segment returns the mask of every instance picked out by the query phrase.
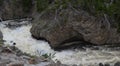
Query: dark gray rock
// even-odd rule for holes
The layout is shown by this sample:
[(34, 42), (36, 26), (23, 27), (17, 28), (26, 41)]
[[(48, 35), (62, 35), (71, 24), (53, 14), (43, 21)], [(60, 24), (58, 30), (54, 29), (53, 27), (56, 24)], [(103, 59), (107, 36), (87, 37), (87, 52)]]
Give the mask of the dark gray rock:
[(106, 66), (110, 66), (110, 64), (106, 63), (108, 64), (103, 65)]
[(101, 63), (99, 63), (99, 66), (105, 66)]
[(116, 66), (120, 66), (120, 62), (117, 62), (113, 65)]
[(3, 35), (1, 31), (0, 32), (0, 39), (3, 39)]
[(4, 44), (3, 43), (3, 35), (1, 31), (0, 32), (0, 45)]
[[(62, 10), (58, 16), (57, 17), (59, 18), (54, 19), (56, 18), (53, 18), (57, 16), (52, 15), (42, 16), (42, 18), (36, 22), (35, 23), (32, 27), (30, 31), (31, 31), (33, 37), (37, 38), (38, 39), (48, 40), (46, 41), (50, 42), (51, 47), (56, 48), (64, 47), (72, 45), (80, 44), (84, 41), (94, 44), (100, 45), (105, 43), (110, 39), (108, 39), (110, 35), (110, 29), (109, 31), (110, 26), (111, 25), (102, 18), (98, 18), (90, 15), (86, 12), (81, 10), (77, 14), (74, 10), (68, 9), (65, 10)], [(47, 20), (43, 20), (46, 16)]]

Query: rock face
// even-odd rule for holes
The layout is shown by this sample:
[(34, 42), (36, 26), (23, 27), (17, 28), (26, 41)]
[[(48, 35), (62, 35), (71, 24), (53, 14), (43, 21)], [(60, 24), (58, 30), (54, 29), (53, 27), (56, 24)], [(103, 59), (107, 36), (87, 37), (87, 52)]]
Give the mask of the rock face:
[[(45, 16), (42, 17), (42, 19), (38, 20), (38, 22), (33, 25), (31, 29), (32, 36), (38, 39), (44, 39), (50, 42), (51, 47), (56, 48), (64, 47), (67, 46), (72, 45), (79, 44), (84, 41), (99, 45), (107, 43), (112, 43), (113, 40), (113, 43), (117, 42), (119, 43), (118, 38), (117, 40), (115, 39), (112, 40), (111, 32), (112, 33), (114, 32), (110, 30), (113, 28), (110, 27), (110, 23), (107, 21), (106, 16), (104, 16), (101, 18), (96, 17), (92, 16), (86, 12), (85, 12), (81, 10), (78, 12), (77, 12), (73, 10), (67, 9), (62, 11), (61, 11), (59, 15), (58, 14), (56, 20), (54, 17), (55, 17), (57, 16), (53, 16), (53, 17), (51, 15), (47, 17), (47, 20), (42, 20)], [(115, 33), (114, 37), (116, 35)]]
[[(21, 18), (30, 17), (31, 15), (32, 9), (34, 5), (32, 3), (32, 0), (28, 0), (31, 1), (31, 3), (27, 4), (27, 3), (23, 1), (25, 0), (0, 0), (0, 18), (4, 19), (2, 20), (12, 19), (16, 19), (14, 18), (18, 19)], [(27, 9), (26, 7), (26, 5), (28, 8), (28, 10), (24, 10)], [(30, 5), (30, 6), (29, 7), (29, 5)]]

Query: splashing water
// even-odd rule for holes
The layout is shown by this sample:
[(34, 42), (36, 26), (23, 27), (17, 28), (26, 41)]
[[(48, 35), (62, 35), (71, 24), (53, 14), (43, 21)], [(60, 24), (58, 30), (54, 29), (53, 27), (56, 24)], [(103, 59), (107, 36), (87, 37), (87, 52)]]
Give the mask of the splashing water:
[(55, 61), (56, 59), (60, 61), (64, 64), (79, 64), (77, 65), (82, 64), (86, 65), (93, 64), (97, 64), (101, 62), (104, 63), (113, 63), (117, 61), (120, 61), (120, 54), (119, 50), (114, 51), (106, 50), (102, 49), (104, 50), (92, 50), (88, 48), (86, 48), (88, 49), (84, 51), (80, 50), (64, 50), (59, 52), (57, 51), (52, 50), (48, 43), (48, 42), (43, 41), (39, 40), (37, 40), (31, 37), (30, 28), (32, 27), (31, 24), (20, 26), (22, 27), (17, 27), (14, 29), (12, 29), (5, 26), (7, 25), (4, 25), (10, 21), (3, 21), (5, 22), (1, 22), (0, 25), (0, 30), (2, 31), (3, 35), (3, 39), (6, 40), (5, 44), (8, 45), (13, 45), (13, 43), (16, 43), (16, 47), (18, 47), (21, 51), (29, 53), (33, 55), (37, 55), (36, 51), (38, 50), (41, 54), (50, 53), (56, 53), (54, 58), (51, 58)]
[(8, 45), (13, 45), (13, 43), (16, 43), (16, 47), (17, 47), (24, 52), (31, 53), (29, 54), (35, 55), (36, 50), (40, 50), (42, 54), (43, 53), (49, 53), (53, 52), (47, 42), (42, 41), (38, 41), (32, 38), (30, 32), (29, 31), (31, 27), (31, 25), (28, 25), (20, 27), (13, 29), (9, 29), (11, 28), (5, 27), (4, 23), (3, 25), (2, 23), (0, 27), (3, 34), (3, 39), (7, 41), (5, 43), (6, 45), (10, 44)]

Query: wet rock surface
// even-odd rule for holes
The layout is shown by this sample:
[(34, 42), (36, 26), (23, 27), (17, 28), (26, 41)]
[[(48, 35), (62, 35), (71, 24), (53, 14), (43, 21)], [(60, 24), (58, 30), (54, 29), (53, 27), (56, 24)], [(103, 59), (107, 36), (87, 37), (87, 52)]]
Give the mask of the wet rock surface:
[[(63, 64), (59, 61), (55, 62), (50, 59), (45, 58), (43, 57), (31, 56), (25, 53), (23, 53), (18, 49), (13, 46), (9, 47), (2, 47), (2, 49), (0, 47), (0, 50), (3, 50), (0, 52), (0, 66), (7, 66), (5, 65), (10, 66), (85, 66), (81, 64), (79, 65), (71, 65)], [(115, 64), (111, 63), (113, 64), (109, 63), (105, 63), (91, 64), (86, 64), (89, 66), (110, 66), (114, 65), (115, 66), (119, 66), (120, 64), (119, 60), (118, 62), (113, 63)], [(19, 50), (19, 54), (21, 55), (17, 55), (17, 54)]]
[[(31, 33), (34, 38), (39, 39), (45, 40), (49, 42), (52, 48), (59, 48), (63, 47), (67, 48), (66, 46), (74, 45), (79, 44), (77, 45), (82, 44), (89, 42), (87, 43), (90, 44), (102, 45), (107, 43), (110, 44), (116, 44), (120, 43), (119, 36), (118, 38), (119, 34), (118, 35), (115, 29), (110, 28), (110, 23), (106, 21), (105, 16), (101, 17), (102, 18), (95, 17), (91, 15), (84, 11), (80, 10), (78, 14), (78, 11), (77, 14), (74, 10), (68, 9), (65, 10), (63, 10), (56, 16), (59, 18), (54, 19), (55, 16), (51, 15), (45, 16), (46, 14), (45, 15), (41, 17), (41, 19), (34, 23), (31, 29)], [(47, 20), (43, 20), (43, 19), (47, 18), (48, 18)], [(111, 33), (113, 33), (113, 29), (114, 30), (114, 34)]]
[(103, 63), (99, 63), (99, 66), (104, 66)]
[(0, 32), (0, 48), (2, 46), (3, 42), (3, 35), (1, 31)]
[(113, 65), (116, 66), (120, 66), (120, 62), (117, 62)]
[[(68, 65), (61, 64), (59, 61), (56, 63), (51, 63), (45, 66), (70, 66)], [(72, 66), (72, 65), (71, 64), (71, 66)]]
[(0, 22), (5, 25), (3, 26), (6, 27), (13, 29), (20, 27), (24, 25), (27, 25), (31, 23), (32, 19), (33, 18), (25, 18), (24, 19), (20, 19), (10, 20)]
[(0, 39), (3, 39), (3, 35), (1, 31), (0, 32)]
[[(51, 66), (52, 63), (52, 66), (55, 66), (57, 63), (57, 66), (58, 66), (58, 63), (53, 62), (51, 59), (48, 59), (42, 56), (41, 57), (33, 56), (32, 56), (26, 53), (21, 52), (19, 49), (14, 46), (6, 46), (2, 45), (2, 47), (0, 49), (0, 66), (47, 66), (45, 65), (50, 66)], [(60, 65), (64, 66), (66, 65), (62, 64), (59, 62), (59, 65), (62, 66)]]

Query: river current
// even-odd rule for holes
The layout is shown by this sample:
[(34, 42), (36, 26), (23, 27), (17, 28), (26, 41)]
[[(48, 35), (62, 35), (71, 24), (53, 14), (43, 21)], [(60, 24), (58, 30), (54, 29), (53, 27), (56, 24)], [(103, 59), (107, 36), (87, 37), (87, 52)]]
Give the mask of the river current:
[[(48, 42), (43, 41), (41, 40), (37, 40), (31, 37), (30, 29), (32, 26), (31, 24), (21, 25), (22, 26), (11, 28), (13, 27), (8, 27), (8, 23), (11, 21), (4, 21), (0, 23), (0, 30), (2, 31), (3, 35), (3, 39), (5, 40), (4, 44), (7, 45), (13, 45), (15, 42), (16, 44), (15, 46), (21, 50), (22, 51), (28, 53), (32, 55), (36, 55), (38, 56), (44, 54), (48, 54), (52, 53), (50, 54), (55, 54), (53, 58), (52, 56), (52, 60), (56, 61), (57, 60), (61, 61), (64, 64), (75, 64), (79, 65), (80, 64), (87, 65), (91, 64), (96, 65), (94, 64), (98, 65), (98, 63), (110, 63), (111, 65), (118, 61), (120, 61), (120, 50), (114, 50), (114, 47), (113, 50), (107, 49), (104, 47), (100, 47), (100, 49), (98, 50), (93, 50), (90, 48), (86, 48), (86, 50), (80, 50), (76, 49), (74, 50), (68, 49), (70, 50), (55, 51), (49, 46)], [(27, 21), (23, 21), (20, 23), (24, 23), (22, 24), (29, 22)]]

